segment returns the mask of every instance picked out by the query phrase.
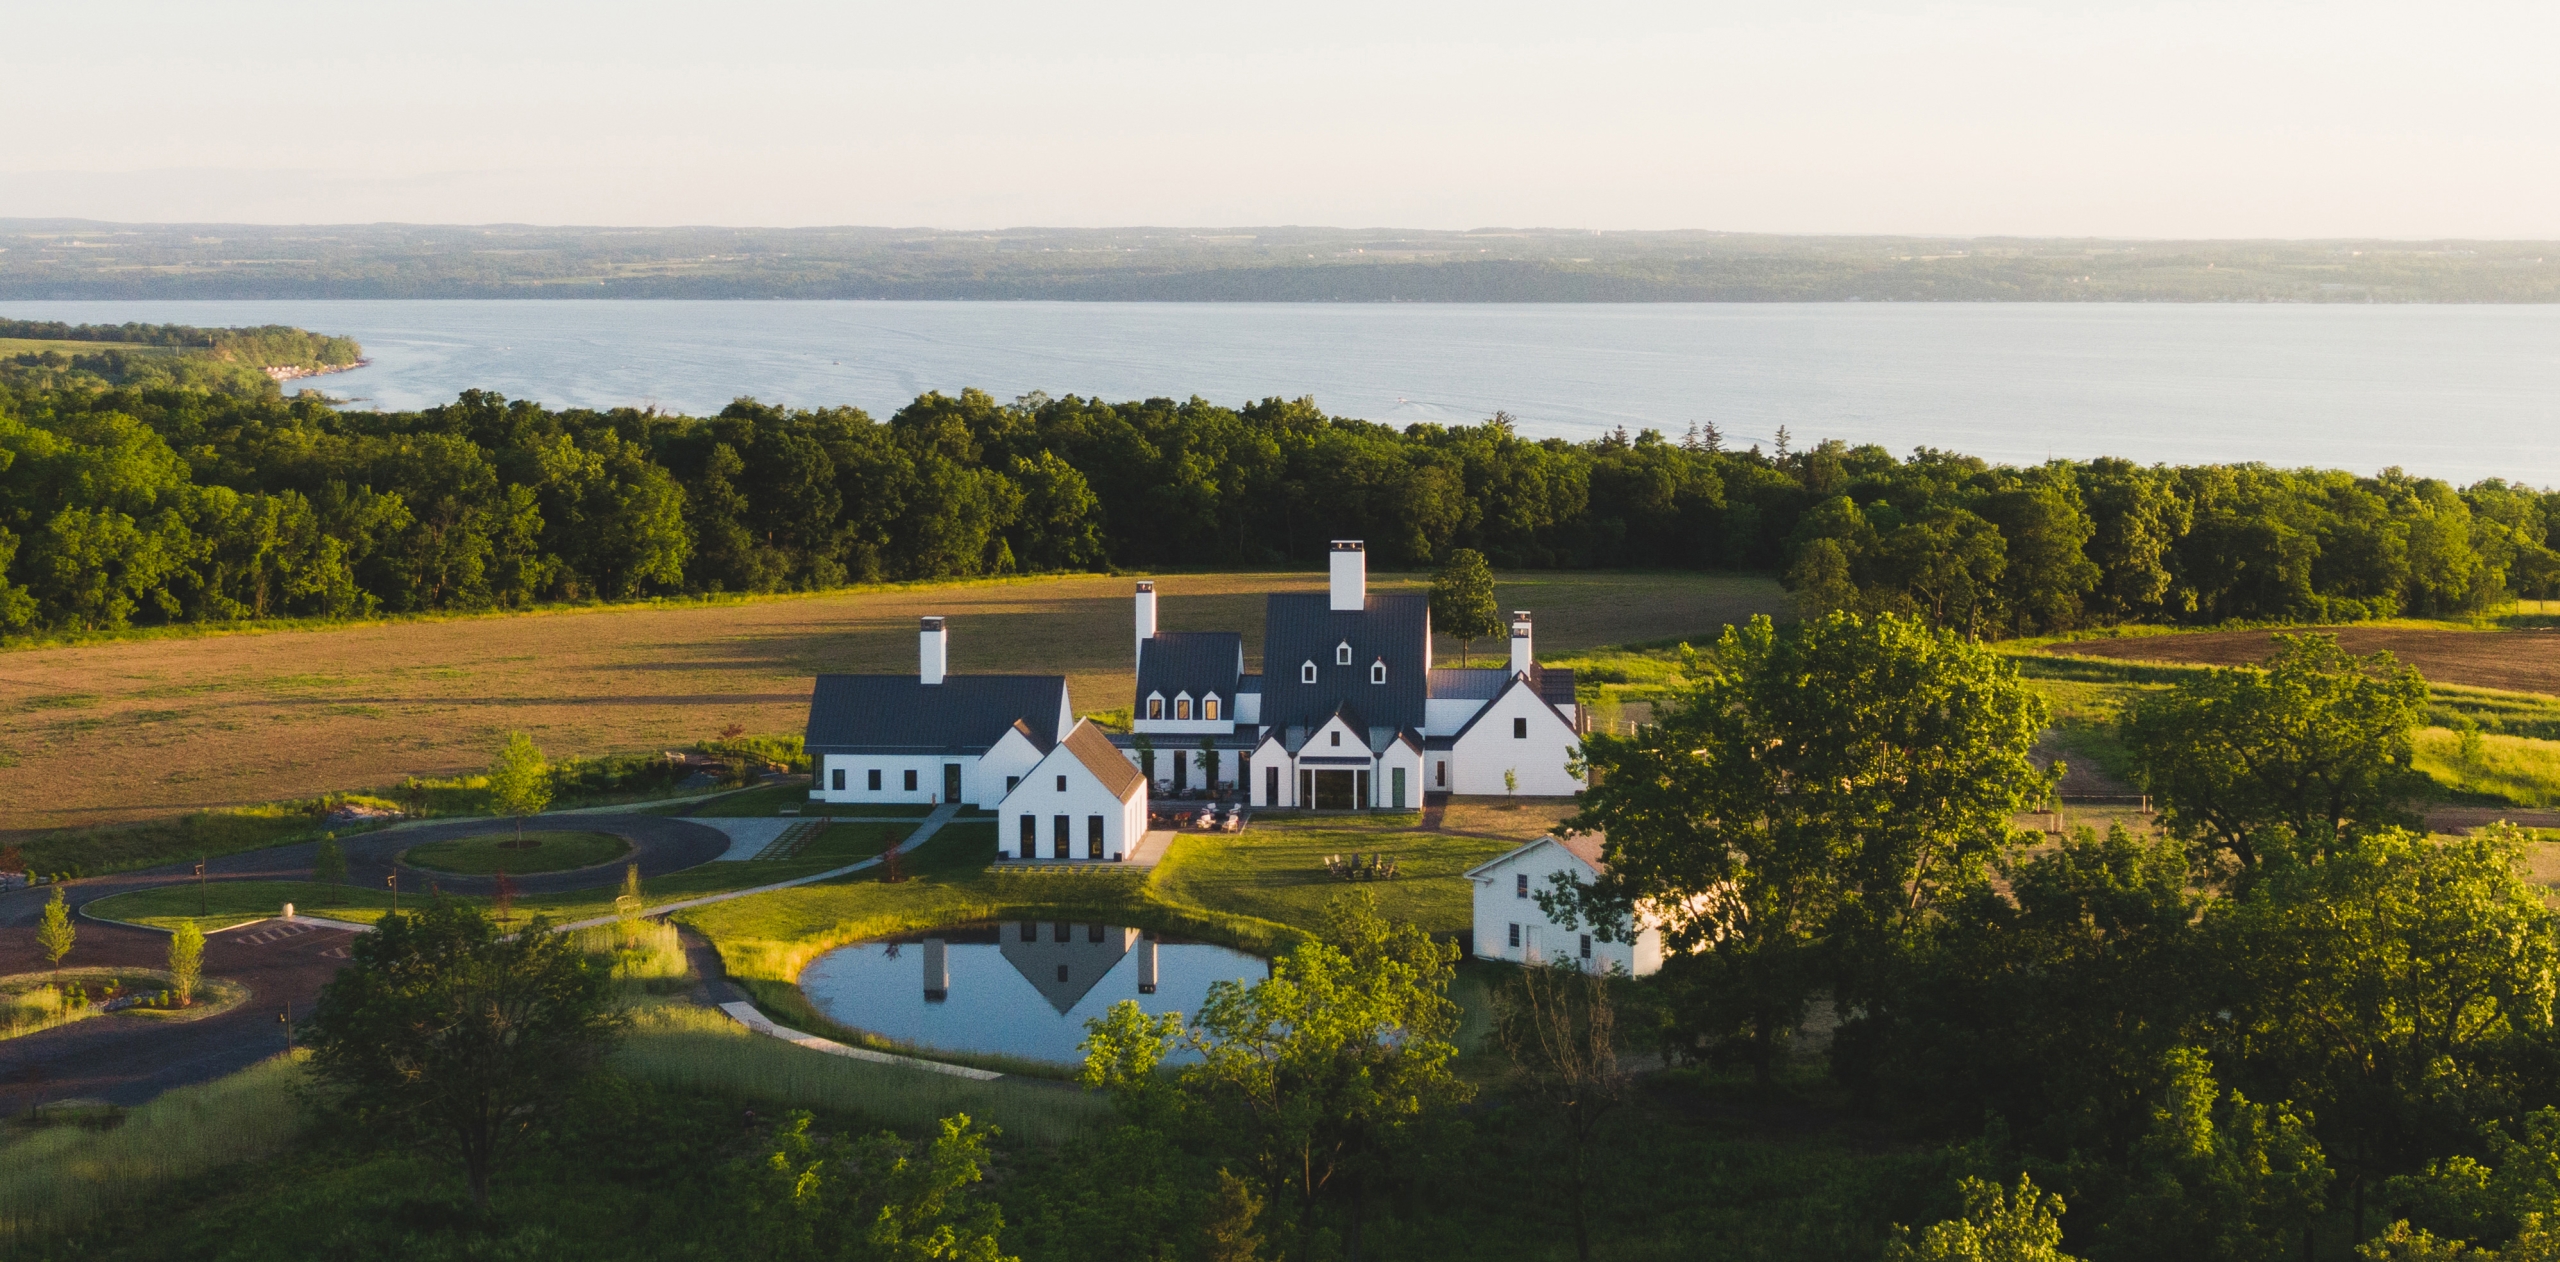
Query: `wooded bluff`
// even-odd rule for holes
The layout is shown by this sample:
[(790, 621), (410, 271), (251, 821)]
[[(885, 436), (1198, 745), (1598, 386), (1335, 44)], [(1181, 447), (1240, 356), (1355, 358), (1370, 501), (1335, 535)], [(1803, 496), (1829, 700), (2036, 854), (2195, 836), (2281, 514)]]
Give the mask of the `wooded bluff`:
[(1389, 426), (1327, 415), (1310, 399), (1267, 399), (1232, 408), (1205, 401), (922, 395), (883, 422), (852, 408), (785, 409), (742, 398), (712, 417), (548, 408), (475, 390), (423, 412), (337, 411), (318, 398), (126, 385), (22, 371), (0, 379), (0, 631), (17, 634), (280, 617), (337, 617), (1040, 571), (1317, 565), (1330, 538), (1365, 537), (1382, 565), (1422, 567), (1466, 546), (1504, 567), (1722, 568), (1782, 574), (1808, 608), (1908, 612), (1989, 637), (2126, 621), (2334, 620), (2465, 611), (2560, 590), (2560, 494), (2490, 480), (2462, 489), (2425, 477), (2247, 465), (2141, 466), (2113, 458), (2014, 468), (1924, 447), (1900, 458), (1876, 446), (1727, 450), (1712, 427), (1674, 438), (1651, 431), (1584, 442), (1523, 437), (1506, 416), (1467, 426)]

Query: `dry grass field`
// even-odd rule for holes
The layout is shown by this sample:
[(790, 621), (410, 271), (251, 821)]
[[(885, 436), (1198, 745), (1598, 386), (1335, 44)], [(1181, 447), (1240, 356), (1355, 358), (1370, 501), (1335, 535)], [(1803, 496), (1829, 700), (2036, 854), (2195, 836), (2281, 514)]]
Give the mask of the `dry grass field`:
[[(484, 767), (504, 731), (526, 729), (554, 757), (646, 751), (692, 743), (734, 723), (756, 732), (798, 731), (815, 672), (914, 670), (916, 617), (950, 616), (952, 670), (1067, 674), (1079, 710), (1125, 708), (1132, 685), (1132, 576), (1075, 577), (873, 589), (715, 605), (685, 603), (45, 647), (0, 654), (0, 836), (394, 784), (405, 774), (446, 775)], [(1778, 586), (1764, 578), (1695, 574), (1545, 573), (1503, 577), (1502, 606), (1536, 611), (1541, 649), (1553, 651), (1711, 633), (1729, 621), (1785, 607)], [(1323, 589), (1321, 573), (1162, 575), (1160, 627), (1244, 631), (1249, 656), (1258, 656), (1264, 591)], [(1380, 574), (1374, 588), (1421, 590), (1425, 577)]]
[[(2386, 626), (2325, 628), (2303, 628), (2335, 634), (2341, 648), (2357, 655), (2389, 650), (2401, 661), (2415, 666), (2429, 681), (2517, 692), (2560, 694), (2560, 629), (2481, 631)], [(2262, 661), (2274, 652), (2273, 631), (2249, 630), (2074, 641), (2053, 645), (2047, 652), (2076, 656), (2228, 666)]]

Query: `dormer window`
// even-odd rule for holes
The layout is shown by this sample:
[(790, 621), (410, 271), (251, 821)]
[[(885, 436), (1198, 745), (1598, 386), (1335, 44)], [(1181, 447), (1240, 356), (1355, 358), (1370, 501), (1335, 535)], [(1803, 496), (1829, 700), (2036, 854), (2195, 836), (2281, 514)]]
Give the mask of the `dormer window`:
[(1370, 673), (1370, 682), (1374, 685), (1382, 685), (1386, 682), (1387, 668), (1382, 658), (1373, 662)]
[(1220, 716), (1219, 698), (1212, 694), (1202, 699), (1200, 717), (1204, 720), (1216, 721)]
[(1161, 694), (1151, 694), (1147, 703), (1147, 712), (1145, 717), (1151, 720), (1160, 720), (1164, 718), (1165, 710), (1165, 700)]
[(1353, 663), (1353, 649), (1346, 641), (1338, 645), (1336, 653), (1336, 664), (1347, 666)]
[(1186, 721), (1192, 718), (1192, 699), (1186, 694), (1180, 694), (1175, 700), (1175, 711), (1174, 716), (1177, 721)]
[(1317, 682), (1317, 666), (1311, 659), (1302, 664), (1301, 673), (1301, 683), (1306, 684), (1313, 684)]

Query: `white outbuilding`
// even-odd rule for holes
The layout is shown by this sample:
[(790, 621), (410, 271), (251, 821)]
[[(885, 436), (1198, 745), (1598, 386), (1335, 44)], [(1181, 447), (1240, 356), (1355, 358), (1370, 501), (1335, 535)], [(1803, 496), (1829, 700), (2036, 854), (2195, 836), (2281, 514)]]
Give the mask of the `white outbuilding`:
[(1576, 884), (1587, 884), (1605, 872), (1600, 837), (1580, 834), (1570, 838), (1542, 837), (1466, 872), (1474, 888), (1474, 955), (1482, 959), (1534, 963), (1569, 958), (1588, 971), (1618, 971), (1630, 976), (1649, 976), (1663, 964), (1660, 927), (1644, 923), (1631, 941), (1602, 941), (1587, 923), (1568, 928), (1555, 922), (1542, 909), (1535, 896), (1549, 888), (1554, 873), (1567, 873)]
[(1149, 797), (1146, 777), (1120, 754), (1106, 735), (1088, 720), (1079, 720), (1070, 733), (1024, 774), (999, 805), (998, 858), (1005, 861), (1121, 861), (1145, 837)]

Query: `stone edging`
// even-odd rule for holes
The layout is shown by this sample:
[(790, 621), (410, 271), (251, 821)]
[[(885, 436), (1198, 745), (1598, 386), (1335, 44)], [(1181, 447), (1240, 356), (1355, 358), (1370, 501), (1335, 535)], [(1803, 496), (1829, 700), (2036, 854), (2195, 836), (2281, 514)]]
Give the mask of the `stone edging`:
[(754, 1033), (769, 1036), (813, 1051), (883, 1064), (897, 1065), (979, 1081), (993, 1081), (1006, 1077), (999, 1072), (896, 1055), (847, 1045), (774, 1024), (747, 1002), (731, 1002), (718, 1005), (719, 1010)]

